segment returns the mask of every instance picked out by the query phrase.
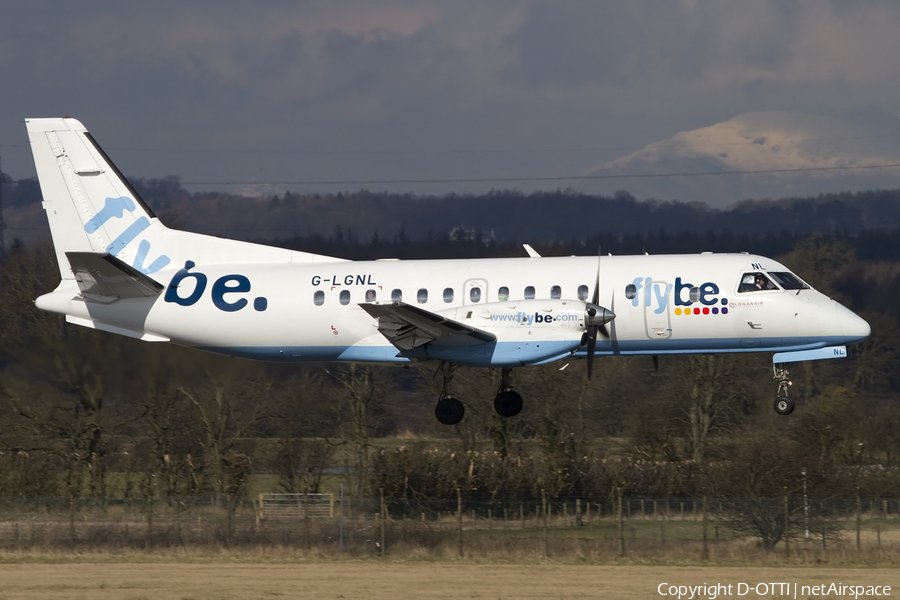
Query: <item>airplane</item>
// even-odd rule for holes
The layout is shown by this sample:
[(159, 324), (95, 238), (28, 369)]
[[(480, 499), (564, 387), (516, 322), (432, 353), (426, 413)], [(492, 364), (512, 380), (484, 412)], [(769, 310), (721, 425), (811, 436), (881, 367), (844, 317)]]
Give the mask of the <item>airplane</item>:
[(69, 323), (152, 342), (167, 342), (226, 355), (268, 361), (347, 361), (396, 365), (431, 361), (444, 380), (434, 413), (441, 424), (456, 424), (464, 417), (464, 404), (453, 394), (452, 381), (459, 366), (501, 369), (501, 383), (494, 399), (495, 412), (506, 418), (520, 414), (524, 401), (512, 384), (512, 369), (574, 358), (584, 358), (590, 380), (595, 356), (662, 355), (704, 353), (773, 352), (773, 370), (777, 388), (774, 410), (783, 416), (794, 411), (787, 365), (792, 362), (846, 357), (846, 345), (864, 340), (871, 332), (867, 322), (842, 305), (815, 290), (785, 266), (767, 257), (742, 253), (727, 254), (543, 257), (526, 244), (527, 258), (352, 261), (166, 228), (78, 120), (68, 117), (25, 120), (61, 277), (59, 287), (35, 300), (39, 309), (63, 315)]

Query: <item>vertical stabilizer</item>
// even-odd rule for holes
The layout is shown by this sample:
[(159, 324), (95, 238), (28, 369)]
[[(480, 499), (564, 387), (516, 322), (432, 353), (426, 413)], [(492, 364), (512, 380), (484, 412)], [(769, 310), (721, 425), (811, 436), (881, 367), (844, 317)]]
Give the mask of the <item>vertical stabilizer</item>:
[(168, 256), (152, 253), (152, 239), (164, 237), (165, 228), (105, 154), (78, 120), (69, 118), (27, 119), (26, 124), (43, 196), (43, 206), (47, 214), (62, 278), (70, 280), (74, 277), (65, 256), (66, 252), (88, 252), (113, 255), (145, 275), (156, 272), (172, 262)]

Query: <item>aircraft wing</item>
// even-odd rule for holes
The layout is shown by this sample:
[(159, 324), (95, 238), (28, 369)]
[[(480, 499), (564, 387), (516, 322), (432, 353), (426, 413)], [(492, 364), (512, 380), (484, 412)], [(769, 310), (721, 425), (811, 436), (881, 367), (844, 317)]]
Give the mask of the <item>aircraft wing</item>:
[(391, 304), (360, 304), (359, 306), (378, 321), (378, 331), (399, 350), (409, 350), (431, 342), (440, 344), (450, 342), (462, 345), (469, 344), (496, 342), (496, 336), (490, 333), (402, 302), (395, 302)]
[(115, 257), (106, 253), (74, 252), (65, 252), (84, 300), (110, 304), (120, 299), (153, 297), (159, 295), (164, 288), (161, 284)]

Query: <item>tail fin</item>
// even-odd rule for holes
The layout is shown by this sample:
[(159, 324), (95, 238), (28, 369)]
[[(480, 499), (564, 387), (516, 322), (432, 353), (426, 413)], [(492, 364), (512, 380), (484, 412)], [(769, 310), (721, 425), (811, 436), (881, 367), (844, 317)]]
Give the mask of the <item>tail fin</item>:
[(164, 269), (173, 259), (158, 252), (152, 255), (153, 240), (166, 237), (166, 229), (77, 119), (69, 118), (27, 119), (26, 124), (56, 253), (62, 279), (75, 278), (65, 253), (91, 253), (112, 255), (145, 275)]
[[(146, 276), (165, 270), (154, 277), (163, 283), (187, 261), (203, 264), (292, 263), (335, 262), (341, 259), (165, 228), (78, 120), (69, 118), (26, 119), (27, 128), (62, 279), (64, 283), (80, 279), (84, 266), (101, 264), (82, 255), (88, 254), (111, 255), (116, 260), (107, 262), (124, 266)], [(72, 256), (82, 256), (74, 264)]]

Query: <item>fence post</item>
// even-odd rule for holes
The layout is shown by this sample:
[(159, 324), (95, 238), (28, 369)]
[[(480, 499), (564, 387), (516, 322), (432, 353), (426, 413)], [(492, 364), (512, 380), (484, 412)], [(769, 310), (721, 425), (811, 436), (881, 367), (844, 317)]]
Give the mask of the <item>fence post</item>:
[(340, 484), (339, 499), (339, 511), (340, 509), (339, 518), (339, 553), (343, 553), (344, 549), (344, 515), (343, 502), (344, 498), (343, 489), (343, 483)]
[(790, 554), (789, 539), (789, 528), (790, 524), (789, 519), (789, 496), (787, 492), (787, 488), (785, 486), (784, 505), (784, 529), (785, 551), (785, 557), (788, 558)]
[(707, 496), (703, 494), (702, 501), (702, 549), (701, 560), (709, 560), (708, 539), (708, 530), (707, 507)]
[(860, 551), (861, 547), (861, 542), (860, 538), (861, 530), (861, 499), (859, 493), (859, 489), (857, 486), (856, 505), (856, 543), (857, 551)]
[(624, 520), (623, 499), (623, 490), (620, 486), (617, 491), (618, 499), (618, 505), (619, 553), (620, 556), (625, 556)]
[(381, 546), (381, 556), (384, 557), (386, 553), (386, 538), (385, 531), (386, 511), (386, 507), (384, 497), (384, 492), (383, 488), (380, 488), (380, 524)]
[(576, 500), (575, 508), (576, 512), (575, 521), (575, 526), (578, 527), (582, 526), (583, 522), (582, 519), (581, 500), (580, 498)]
[(543, 523), (543, 554), (546, 559), (548, 555), (548, 508), (545, 491), (542, 487), (541, 492), (542, 503)]
[(459, 552), (460, 558), (464, 556), (463, 538), (462, 517), (462, 503), (461, 490), (458, 486), (457, 491), (457, 518), (458, 536)]
[(306, 544), (306, 549), (309, 550), (311, 549), (311, 532), (310, 519), (308, 509), (308, 484), (304, 492), (303, 501), (304, 522), (305, 530)]

